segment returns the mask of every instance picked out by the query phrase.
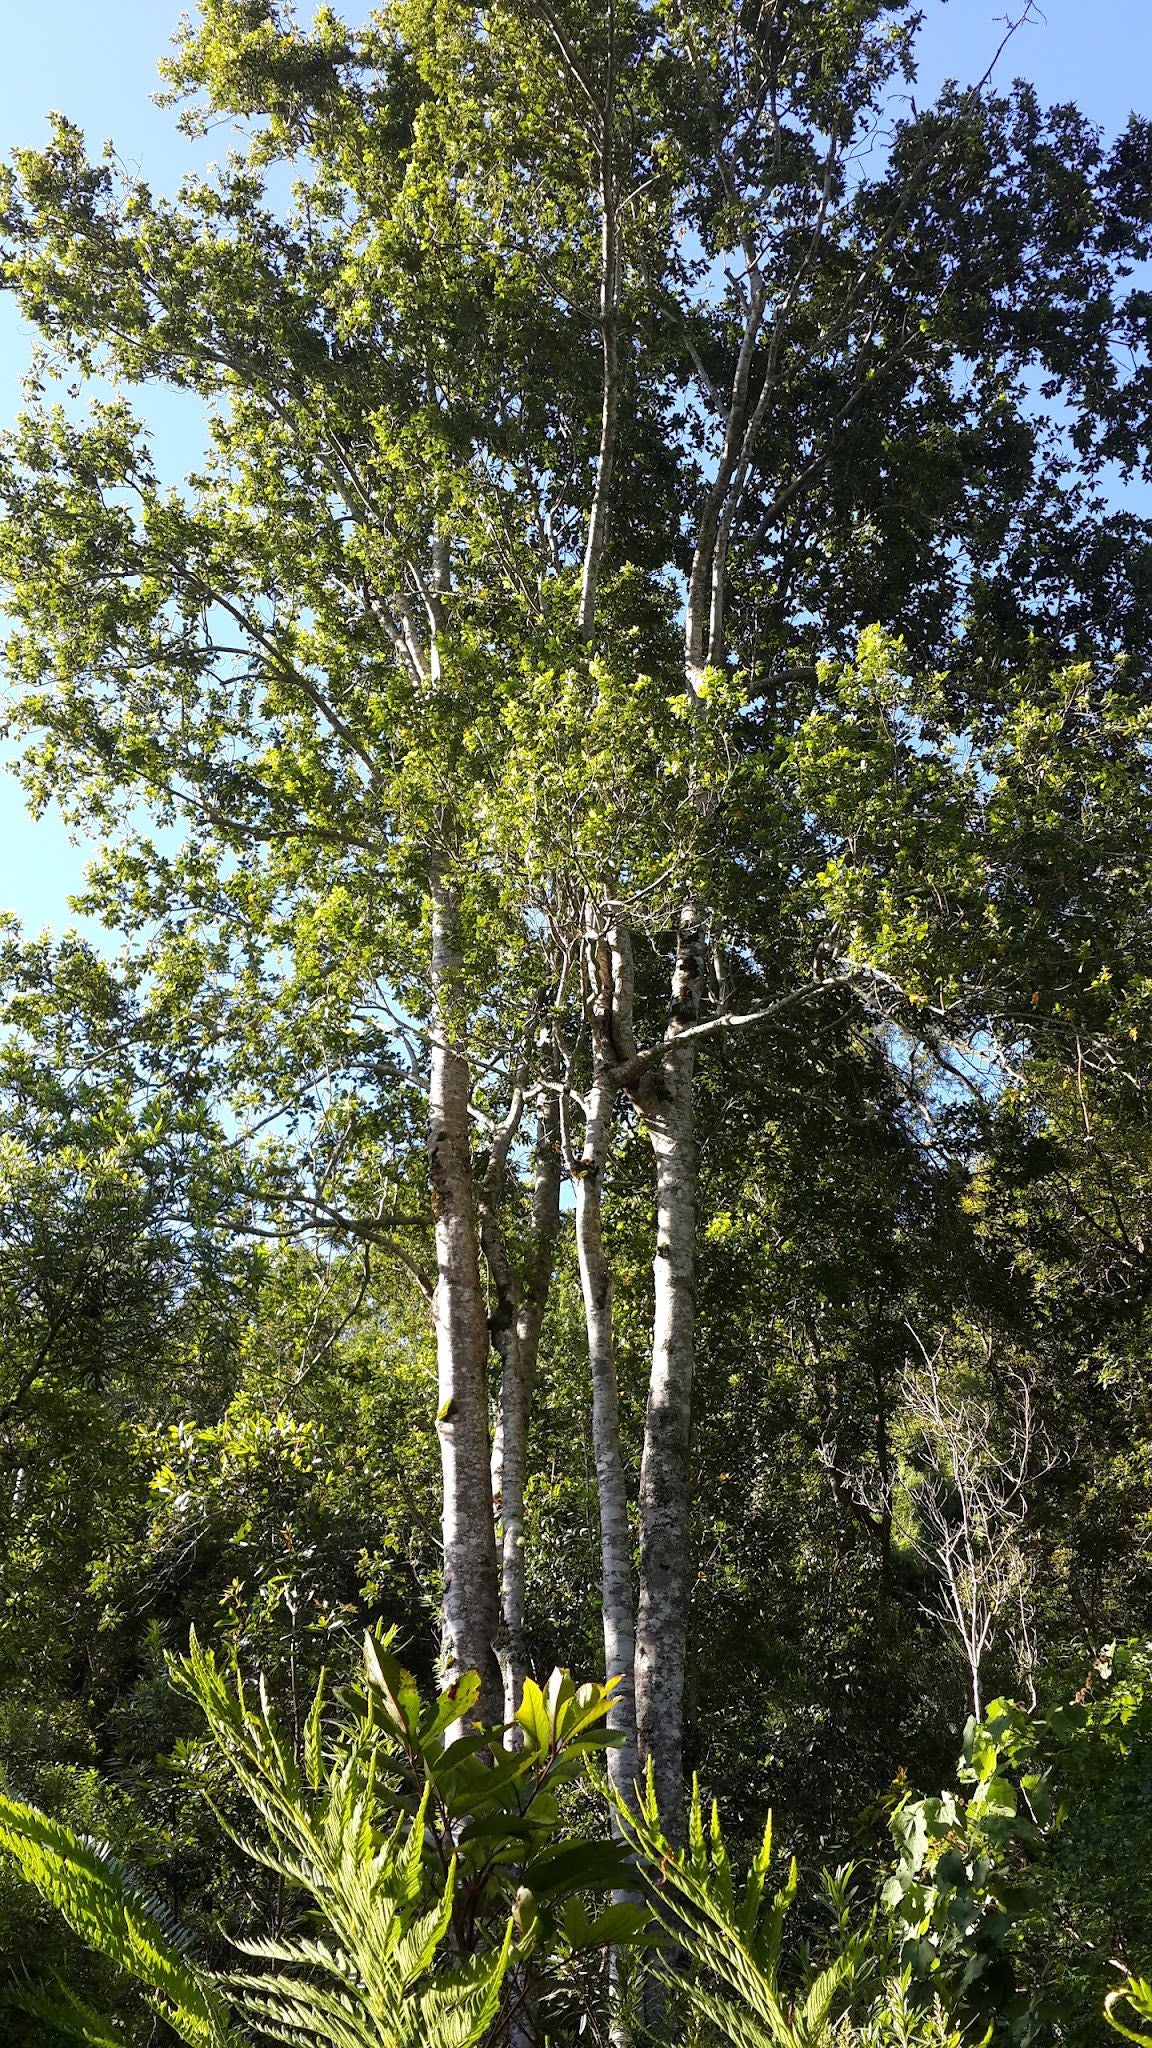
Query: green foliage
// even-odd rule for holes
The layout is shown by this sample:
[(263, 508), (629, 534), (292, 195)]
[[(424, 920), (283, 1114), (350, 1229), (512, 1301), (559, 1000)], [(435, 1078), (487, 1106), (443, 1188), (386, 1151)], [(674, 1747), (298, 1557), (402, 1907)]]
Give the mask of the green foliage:
[[(22, 1874), (84, 1939), (144, 1987), (155, 2010), (190, 2048), (229, 2048), (235, 2041), (223, 1996), (186, 1953), (186, 1945), (163, 1908), (149, 1898), (106, 1848), (81, 1836), (36, 1809), (0, 1794), (0, 1848), (14, 1859)], [(78, 2009), (66, 2002), (55, 2017), (66, 2026)], [(109, 2030), (104, 2040), (121, 2038)]]
[(1142, 1972), (1152, 1951), (1152, 1887), (1146, 1843), (1152, 1818), (1152, 1646), (1145, 1638), (1108, 1646), (1094, 1661), (1075, 1699), (1037, 1716), (1032, 1754), (1046, 1766), (1057, 1800), (1059, 1824), (1037, 1869), (1037, 1899), (1021, 1934), (1021, 1967), (1049, 2024), (1077, 2048), (1092, 2043), (1112, 1968)]
[(1139, 2013), (1136, 1997), (1108, 1987), (1113, 1967), (1132, 1972), (1152, 1946), (1148, 1870), (1149, 1677), (1152, 1659), (1147, 1641), (1135, 1640), (1103, 1651), (1074, 1701), (1029, 1714), (1008, 1702), (994, 1701), (984, 1722), (968, 1724), (959, 1769), (960, 1790), (929, 1799), (902, 1799), (891, 1819), (899, 1859), (881, 1897), (913, 1986), (938, 1990), (946, 2009), (975, 2025), (992, 2025), (997, 2042), (1058, 2042), (1088, 2048), (1098, 2039), (1101, 2005), (1117, 2016), (1126, 2001)]
[(1005, 1701), (995, 1701), (982, 1722), (968, 1723), (958, 1777), (968, 1792), (900, 1802), (890, 1821), (899, 1861), (881, 1896), (898, 1942), (901, 1962), (917, 1984), (941, 1995), (964, 2016), (1003, 2028), (1004, 2040), (1032, 2041), (1038, 2021), (1017, 1989), (1013, 1930), (1037, 1900), (1029, 1866), (1044, 1846), (1044, 1831), (1053, 1817), (1053, 1800), (1044, 1774), (1031, 1768), (1005, 1776), (1030, 1750), (1035, 1734), (1028, 1717)]
[[(0, 1842), (25, 1877), (80, 1935), (143, 1987), (154, 2008), (192, 2048), (226, 2048), (235, 2038), (231, 2013), (260, 2035), (319, 2048), (474, 2048), (493, 2028), (513, 1962), (520, 1972), (537, 1956), (547, 1965), (642, 1936), (649, 1914), (637, 1904), (616, 1903), (590, 1919), (584, 1899), (623, 1884), (630, 1866), (619, 1844), (565, 1837), (556, 1792), (584, 1772), (589, 1758), (615, 1739), (602, 1728), (611, 1692), (555, 1672), (546, 1690), (529, 1681), (517, 1719), (515, 1748), (469, 1721), (480, 1683), (471, 1673), (430, 1705), (384, 1643), (365, 1639), (363, 1685), (353, 1689), (340, 1716), (331, 1716), (323, 1678), (311, 1701), (297, 1757), (262, 1688), (253, 1702), (236, 1668), (201, 1648), (193, 1634), (189, 1656), (171, 1665), (173, 1683), (197, 1706), (206, 1724), (214, 1765), (201, 1757), (209, 1801), (245, 1858), (286, 1886), (302, 1931), (239, 1937), (236, 1944), (258, 1968), (217, 1972), (193, 1961), (190, 1942), (109, 1852), (27, 1804), (0, 1799)], [(221, 1799), (236, 1789), (244, 1795), (259, 1831), (240, 1830), (223, 1813)], [(64, 2029), (84, 2007), (71, 1992), (51, 2009), (41, 1991), (38, 2004)]]
[(742, 2048), (959, 2048), (963, 2037), (939, 2000), (913, 1996), (909, 1971), (900, 1969), (875, 1914), (854, 1926), (853, 1872), (849, 1866), (822, 1876), (822, 1899), (832, 1930), (814, 1952), (810, 1942), (784, 1956), (786, 1917), (797, 1902), (800, 1874), (794, 1857), (779, 1889), (767, 1888), (773, 1843), (770, 1817), (742, 1885), (735, 1879), (714, 1802), (706, 1822), (698, 1784), (693, 1786), (687, 1847), (676, 1847), (662, 1834), (650, 1784), (636, 1809), (618, 1806), (621, 1829), (637, 1856), (651, 1906), (668, 1942), (660, 1964), (668, 1988), (712, 2039)]

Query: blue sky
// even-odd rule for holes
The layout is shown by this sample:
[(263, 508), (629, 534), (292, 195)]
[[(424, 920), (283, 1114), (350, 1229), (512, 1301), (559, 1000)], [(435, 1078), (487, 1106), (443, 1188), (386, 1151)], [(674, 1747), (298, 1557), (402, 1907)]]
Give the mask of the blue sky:
[[(16, 0), (5, 21), (5, 62), (0, 71), (0, 152), (43, 141), (47, 111), (58, 109), (83, 126), (93, 146), (112, 138), (120, 156), (159, 189), (172, 189), (184, 171), (197, 167), (213, 152), (178, 135), (172, 115), (151, 105), (156, 61), (166, 47), (179, 14), (179, 0)], [(1074, 100), (1108, 131), (1122, 124), (1135, 103), (1143, 112), (1152, 107), (1152, 0), (1047, 0), (1033, 22), (1018, 33), (1001, 64), (1002, 75), (1030, 77), (1047, 101)], [(0, 773), (0, 908), (15, 911), (31, 930), (79, 922), (68, 910), (68, 895), (80, 886), (89, 847), (73, 844), (56, 814), (32, 822), (15, 779)], [(926, 102), (945, 76), (979, 76), (1003, 36), (1006, 13), (1019, 11), (1019, 0), (927, 0), (918, 99)], [(6, 298), (0, 297), (0, 424), (6, 424), (18, 409), (20, 381), (30, 344)], [(169, 461), (193, 459), (196, 451), (174, 409), (151, 414), (165, 437)], [(350, 5), (342, 11), (357, 19), (366, 9)]]

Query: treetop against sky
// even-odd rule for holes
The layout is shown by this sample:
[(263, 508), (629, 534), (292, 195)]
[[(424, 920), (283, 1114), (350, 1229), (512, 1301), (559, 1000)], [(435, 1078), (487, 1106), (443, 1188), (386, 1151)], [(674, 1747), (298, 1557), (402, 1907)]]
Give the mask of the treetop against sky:
[[(42, 144), (49, 110), (59, 110), (84, 129), (92, 146), (112, 138), (122, 161), (161, 191), (174, 189), (183, 173), (201, 169), (227, 147), (227, 137), (215, 133), (196, 144), (178, 132), (173, 113), (153, 105), (157, 62), (167, 48), (179, 11), (175, 0), (112, 0), (101, 8), (86, 0), (40, 0), (38, 7), (17, 7), (6, 25), (6, 63), (0, 75), (0, 151)], [(1145, 0), (1098, 0), (1087, 23), (1081, 0), (1047, 0), (1018, 31), (1000, 59), (999, 76), (1029, 78), (1045, 102), (1073, 100), (1109, 133), (1122, 124), (1152, 73), (1152, 11)], [(16, 780), (0, 774), (0, 909), (13, 911), (33, 930), (48, 922), (59, 929), (76, 922), (67, 898), (81, 887), (90, 845), (73, 842), (53, 810), (33, 821)], [(926, 103), (947, 76), (970, 79), (984, 70), (1004, 36), (1009, 14), (1007, 0), (926, 0), (916, 97)], [(200, 445), (196, 403), (179, 393), (156, 389), (136, 396), (167, 468), (177, 476), (195, 461)], [(0, 295), (0, 422), (8, 424), (18, 411), (32, 337), (8, 298)], [(353, 23), (364, 20), (370, 10), (358, 0), (338, 10)]]

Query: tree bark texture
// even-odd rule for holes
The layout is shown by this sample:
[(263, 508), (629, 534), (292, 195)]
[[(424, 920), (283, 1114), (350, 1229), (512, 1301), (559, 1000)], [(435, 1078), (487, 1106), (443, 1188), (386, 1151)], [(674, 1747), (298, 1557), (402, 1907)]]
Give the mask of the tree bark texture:
[(607, 1752), (609, 1777), (614, 1787), (627, 1802), (634, 1803), (638, 1766), (636, 1733), (634, 1601), (627, 1484), (620, 1435), (619, 1399), (612, 1325), (612, 1279), (602, 1231), (602, 1180), (615, 1094), (613, 1083), (602, 1073), (595, 1078), (587, 1098), (584, 1145), (575, 1176), (576, 1234), (591, 1380), (593, 1437), (601, 1543), (602, 1616), (606, 1681), (618, 1676), (620, 1683), (608, 1715), (608, 1727), (625, 1735), (623, 1745)]
[(495, 1648), (499, 1623), (496, 1556), (491, 1504), (487, 1374), (488, 1324), (480, 1275), (478, 1229), (468, 1130), (469, 1070), (467, 1055), (457, 1041), (460, 978), (454, 901), (435, 876), (432, 885), (432, 981), (435, 1003), (430, 1069), (429, 1172), (435, 1223), (437, 1278), (434, 1307), (438, 1373), (438, 1432), (441, 1450), (443, 1566), (442, 1648), (444, 1675), (448, 1683), (470, 1668), (478, 1671), (483, 1685), (476, 1715), (492, 1722), (502, 1718), (503, 1692)]
[[(694, 1046), (672, 1044), (639, 1103), (648, 1125), (656, 1165), (657, 1237), (654, 1265), (654, 1318), (652, 1356), (639, 1492), (640, 1580), (636, 1651), (637, 1730), (641, 1768), (651, 1763), (663, 1827), (674, 1839), (683, 1828), (683, 1705), (690, 1578), (690, 1433), (694, 1349), (697, 1156), (693, 1105)], [(668, 1035), (671, 1040), (698, 1020), (705, 975), (702, 929), (695, 907), (688, 904), (682, 914), (676, 954)]]
[[(523, 1280), (513, 1267), (495, 1211), (499, 1187), (487, 1188), (481, 1240), (496, 1296), (490, 1327), (501, 1368), (498, 1413), (492, 1452), (492, 1505), (499, 1557), (501, 1622), (498, 1652), (504, 1684), (504, 1718), (510, 1741), (528, 1669), (525, 1636), (526, 1555), (525, 1548), (525, 1498), (529, 1428), (541, 1330), (550, 1288), (560, 1214), (561, 1167), (558, 1106), (555, 1092), (545, 1089), (537, 1096), (535, 1166), (527, 1266)], [(498, 1163), (498, 1179), (503, 1181), (508, 1147)]]

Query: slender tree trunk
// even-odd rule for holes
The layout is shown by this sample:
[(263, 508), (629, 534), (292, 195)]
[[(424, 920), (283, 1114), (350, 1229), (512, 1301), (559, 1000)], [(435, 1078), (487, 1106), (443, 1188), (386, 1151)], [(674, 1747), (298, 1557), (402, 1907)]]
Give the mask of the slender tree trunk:
[[(504, 1686), (504, 1717), (510, 1743), (527, 1670), (525, 1631), (526, 1554), (524, 1525), (528, 1435), (541, 1329), (551, 1283), (560, 1213), (561, 1168), (557, 1098), (552, 1090), (541, 1090), (537, 1102), (536, 1156), (527, 1271), (522, 1282), (511, 1264), (495, 1210), (498, 1187), (486, 1188), (482, 1243), (497, 1297), (491, 1331), (501, 1366), (499, 1409), (492, 1454), (492, 1502), (500, 1564), (501, 1624), (499, 1654)], [(507, 1146), (496, 1177), (503, 1181)]]
[[(571, 1163), (575, 1192), (577, 1245), (592, 1390), (592, 1418), (601, 1544), (601, 1598), (606, 1680), (620, 1680), (606, 1721), (624, 1740), (606, 1755), (610, 1783), (621, 1800), (634, 1806), (639, 1772), (635, 1693), (635, 1616), (628, 1489), (622, 1450), (612, 1311), (612, 1274), (603, 1239), (603, 1184), (612, 1120), (620, 1088), (614, 1071), (622, 1058), (634, 1053), (632, 944), (626, 923), (587, 899), (584, 908), (585, 1014), (592, 1033), (593, 1079), (583, 1102), (584, 1138), (580, 1159)], [(610, 2048), (632, 2048), (631, 2036), (621, 2010), (623, 1953), (617, 1946), (609, 1951)], [(634, 1895), (626, 1891), (615, 1894), (617, 1902), (629, 1902)]]
[(616, 443), (619, 390), (618, 328), (620, 265), (617, 230), (614, 158), (614, 109), (615, 74), (614, 55), (610, 57), (600, 135), (601, 252), (600, 317), (602, 364), (601, 434), (593, 498), (590, 510), (582, 576), (579, 623), (582, 636), (590, 640), (593, 636), (601, 564), (605, 546)]
[[(662, 1824), (673, 1839), (683, 1826), (683, 1704), (690, 1577), (690, 1431), (694, 1349), (697, 1150), (694, 1127), (694, 1047), (673, 1045), (639, 1103), (649, 1128), (656, 1163), (657, 1239), (654, 1266), (655, 1297), (652, 1358), (640, 1483), (640, 1588), (636, 1650), (637, 1731), (641, 1766), (651, 1762)], [(705, 974), (703, 938), (697, 908), (689, 903), (681, 915), (668, 1032), (671, 1039), (698, 1021)]]
[[(501, 1363), (499, 1407), (493, 1441), (491, 1473), (493, 1520), (499, 1557), (501, 1629), (497, 1652), (503, 1680), (505, 1747), (516, 1748), (523, 1736), (515, 1721), (528, 1671), (525, 1632), (526, 1579), (525, 1510), (528, 1435), (541, 1329), (551, 1283), (560, 1216), (561, 1166), (558, 1099), (553, 1091), (542, 1088), (537, 1098), (535, 1165), (527, 1270), (522, 1280), (509, 1256), (497, 1208), (506, 1178), (508, 1153), (521, 1117), (516, 1105), (494, 1147), (482, 1196), (482, 1245), (497, 1299), (491, 1322), (493, 1342)], [(523, 1997), (508, 2025), (508, 2048), (534, 2048), (538, 2039), (532, 1963), (517, 1965), (512, 1981)]]
[(499, 1401), (492, 1456), (492, 1503), (500, 1582), (500, 1631), (496, 1646), (503, 1682), (503, 1715), (506, 1745), (515, 1747), (515, 1718), (528, 1668), (524, 1634), (525, 1586), (524, 1535), (524, 1494), (526, 1481), (529, 1404), (528, 1377), (515, 1310), (499, 1300), (492, 1321), (493, 1340), (500, 1363)]
[(619, 1402), (612, 1324), (612, 1280), (602, 1232), (602, 1180), (616, 1090), (603, 1071), (595, 1077), (586, 1100), (584, 1147), (575, 1171), (576, 1235), (592, 1388), (592, 1418), (601, 1543), (602, 1614), (606, 1680), (617, 1676), (621, 1681), (608, 1715), (608, 1727), (625, 1735), (623, 1745), (608, 1752), (609, 1779), (622, 1798), (633, 1804), (638, 1770), (635, 1691), (635, 1633), (628, 1495), (620, 1435)]
[(438, 1366), (438, 1427), (443, 1477), (443, 1668), (448, 1683), (470, 1668), (479, 1671), (483, 1685), (476, 1713), (485, 1720), (500, 1720), (503, 1705), (500, 1673), (494, 1647), (498, 1631), (497, 1572), (491, 1501), (487, 1378), (488, 1324), (480, 1278), (478, 1228), (468, 1129), (469, 1075), (467, 1056), (459, 1045), (460, 971), (454, 900), (437, 876), (432, 877), (432, 979), (435, 1002), (430, 1081), (429, 1168), (435, 1227), (437, 1282), (434, 1307)]
[(871, 1365), (875, 1399), (875, 1445), (880, 1493), (880, 1506), (876, 1520), (879, 1561), (878, 1618), (882, 1622), (887, 1616), (893, 1588), (893, 1541), (892, 1466), (889, 1430), (888, 1402), (880, 1337), (875, 1336), (872, 1343)]

